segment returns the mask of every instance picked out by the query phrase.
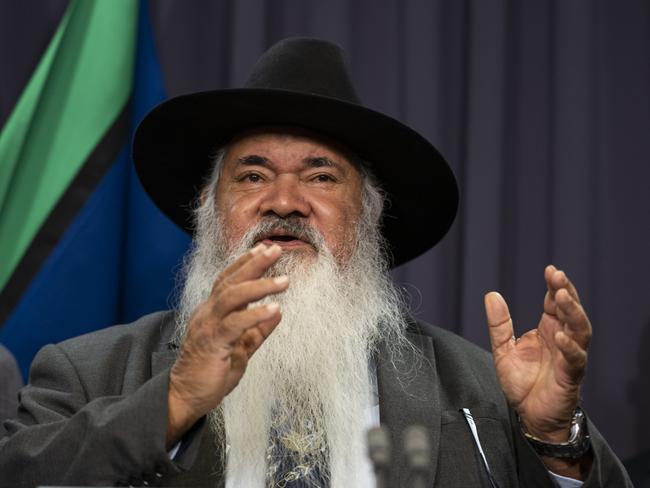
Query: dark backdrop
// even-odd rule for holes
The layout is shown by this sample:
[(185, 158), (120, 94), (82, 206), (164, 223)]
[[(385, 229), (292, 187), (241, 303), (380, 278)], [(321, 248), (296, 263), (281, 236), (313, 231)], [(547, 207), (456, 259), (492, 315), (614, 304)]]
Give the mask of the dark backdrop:
[[(459, 217), (443, 243), (418, 259), (395, 270), (394, 275), (409, 290), (416, 315), (488, 347), (482, 301), (484, 292), (498, 288), (508, 299), (518, 332), (535, 325), (540, 315), (544, 290), (542, 270), (549, 261), (566, 270), (578, 286), (595, 328), (584, 392), (585, 407), (622, 459), (650, 447), (650, 387), (645, 371), (650, 370), (650, 287), (650, 190), (650, 3), (645, 0), (449, 0), (411, 1), (389, 0), (209, 0), (197, 1), (151, 0), (151, 16), (168, 95), (241, 84), (259, 53), (282, 37), (300, 35), (321, 37), (340, 43), (349, 54), (353, 75), (364, 103), (412, 125), (434, 143), (448, 159), (458, 178), (462, 193)], [(5, 121), (55, 29), (68, 2), (62, 0), (0, 0), (0, 125)]]

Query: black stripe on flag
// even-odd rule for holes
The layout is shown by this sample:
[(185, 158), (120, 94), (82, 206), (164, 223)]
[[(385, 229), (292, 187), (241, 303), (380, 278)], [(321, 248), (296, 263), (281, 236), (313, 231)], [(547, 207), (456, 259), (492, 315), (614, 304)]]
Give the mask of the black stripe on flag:
[(60, 239), (79, 211), (112, 165), (127, 141), (130, 130), (131, 102), (128, 101), (114, 122), (97, 145), (46, 219), (0, 294), (0, 328), (4, 324), (46, 259), (57, 245)]

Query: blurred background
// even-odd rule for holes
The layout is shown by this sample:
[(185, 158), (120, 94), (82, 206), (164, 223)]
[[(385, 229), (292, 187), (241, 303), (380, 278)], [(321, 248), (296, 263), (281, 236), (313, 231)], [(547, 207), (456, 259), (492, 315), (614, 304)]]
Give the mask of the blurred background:
[(553, 263), (566, 271), (578, 287), (595, 329), (583, 394), (586, 409), (622, 460), (650, 451), (650, 206), (650, 3), (646, 0), (327, 0), (149, 0), (0, 0), (0, 342), (14, 353), (25, 380), (34, 353), (44, 345), (169, 307), (179, 263), (190, 241), (145, 196), (130, 162), (129, 145), (133, 129), (148, 110), (163, 99), (189, 92), (241, 85), (258, 56), (275, 41), (288, 36), (313, 36), (337, 42), (346, 50), (359, 94), (366, 105), (404, 121), (427, 137), (446, 157), (458, 178), (462, 195), (459, 216), (446, 239), (434, 249), (393, 272), (409, 293), (414, 314), (488, 348), (482, 296), (489, 290), (500, 290), (509, 302), (518, 334), (536, 325), (542, 310), (544, 265)]

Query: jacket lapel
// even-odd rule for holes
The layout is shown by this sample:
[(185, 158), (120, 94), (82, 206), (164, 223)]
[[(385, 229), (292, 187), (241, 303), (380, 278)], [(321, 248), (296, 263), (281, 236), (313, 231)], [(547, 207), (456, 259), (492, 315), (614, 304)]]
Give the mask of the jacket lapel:
[(381, 424), (390, 430), (393, 461), (391, 472), (392, 486), (402, 486), (406, 483), (409, 472), (407, 463), (404, 457), (402, 436), (405, 429), (413, 424), (423, 426), (429, 432), (432, 451), (430, 476), (427, 486), (433, 486), (438, 462), (441, 420), (439, 392), (433, 343), (430, 337), (408, 332), (407, 337), (417, 351), (409, 350), (400, 355), (399, 359), (391, 362), (385, 346), (381, 346), (377, 366), (377, 376)]
[(172, 348), (171, 344), (167, 344), (163, 350), (153, 352), (151, 358), (152, 377), (157, 375), (167, 368), (171, 367), (176, 357), (176, 350)]
[(160, 326), (161, 332), (160, 344), (159, 349), (153, 352), (151, 358), (151, 363), (152, 377), (155, 376), (171, 366), (176, 358), (178, 351), (178, 345), (171, 340), (175, 325), (175, 317), (174, 313), (170, 311), (164, 315), (163, 320)]

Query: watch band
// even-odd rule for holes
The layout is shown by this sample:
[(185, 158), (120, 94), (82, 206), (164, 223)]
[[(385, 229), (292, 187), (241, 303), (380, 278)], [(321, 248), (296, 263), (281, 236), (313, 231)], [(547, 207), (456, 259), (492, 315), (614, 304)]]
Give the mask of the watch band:
[(585, 455), (591, 447), (591, 440), (587, 428), (586, 419), (584, 413), (580, 407), (576, 407), (571, 423), (570, 437), (567, 442), (557, 444), (545, 442), (529, 433), (522, 428), (523, 433), (526, 438), (538, 455), (556, 458), (576, 460)]

